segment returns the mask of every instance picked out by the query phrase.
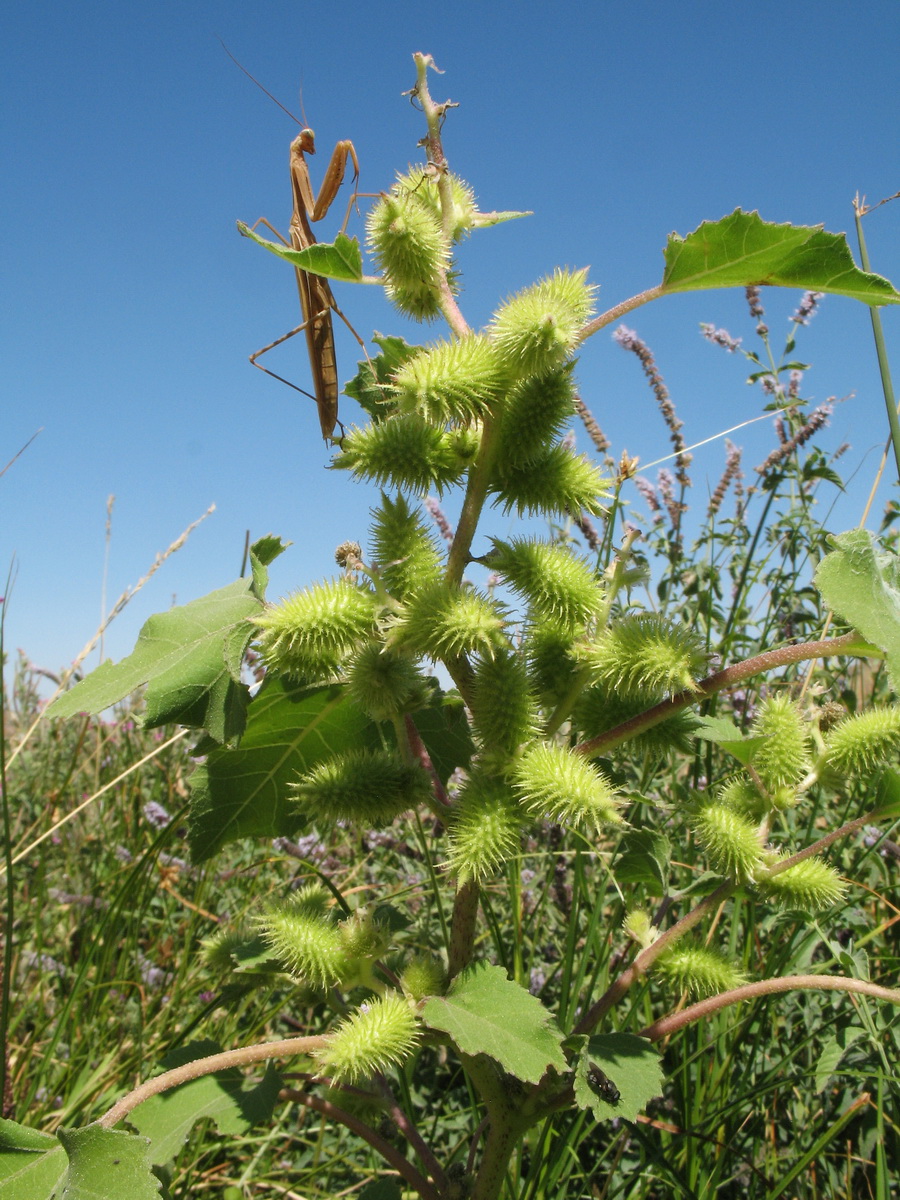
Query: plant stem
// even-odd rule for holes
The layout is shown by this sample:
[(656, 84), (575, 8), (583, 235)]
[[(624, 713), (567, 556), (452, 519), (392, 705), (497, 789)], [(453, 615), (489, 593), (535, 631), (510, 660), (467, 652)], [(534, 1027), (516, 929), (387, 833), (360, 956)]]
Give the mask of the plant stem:
[(146, 1099), (176, 1087), (185, 1082), (223, 1070), (274, 1058), (309, 1054), (312, 1050), (322, 1047), (326, 1041), (324, 1035), (286, 1039), (243, 1047), (198, 1059), (158, 1075), (135, 1088), (120, 1100), (100, 1118), (98, 1123), (102, 1128), (111, 1129)]
[(717, 1011), (734, 1004), (761, 996), (799, 990), (825, 990), (849, 992), (900, 1005), (900, 990), (887, 988), (856, 978), (836, 976), (799, 975), (760, 980), (705, 999), (680, 1011), (661, 1018), (642, 1029), (639, 1035), (653, 1041), (662, 1040), (689, 1024), (708, 1017)]
[[(870, 306), (870, 314), (888, 421), (898, 475), (900, 480), (900, 422), (897, 411), (880, 314), (876, 306)], [(858, 202), (854, 204), (856, 229), (862, 266), (867, 273), (871, 271), (862, 225), (864, 210)]]
[(575, 752), (591, 757), (599, 755), (659, 724), (676, 713), (744, 680), (779, 667), (813, 659), (843, 653), (860, 640), (857, 633), (852, 632), (835, 638), (782, 647), (753, 657), (707, 677), (693, 688), (677, 694), (610, 730), (591, 738), (575, 747)]
[(451, 926), (451, 935), (448, 958), (448, 970), (451, 980), (471, 961), (479, 899), (479, 887), (474, 881), (470, 881), (459, 887), (455, 898)]

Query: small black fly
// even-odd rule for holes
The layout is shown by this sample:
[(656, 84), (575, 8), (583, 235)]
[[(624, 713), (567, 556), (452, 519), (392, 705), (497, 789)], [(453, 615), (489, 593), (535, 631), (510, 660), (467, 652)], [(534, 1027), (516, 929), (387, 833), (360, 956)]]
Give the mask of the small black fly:
[(616, 1086), (596, 1063), (591, 1063), (586, 1074), (587, 1082), (592, 1091), (600, 1098), (612, 1106), (618, 1105), (620, 1098), (620, 1092)]

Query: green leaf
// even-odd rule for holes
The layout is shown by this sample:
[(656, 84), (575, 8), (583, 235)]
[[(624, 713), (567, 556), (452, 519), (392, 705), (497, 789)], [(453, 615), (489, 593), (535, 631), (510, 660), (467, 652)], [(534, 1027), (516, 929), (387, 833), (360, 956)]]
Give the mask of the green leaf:
[(249, 556), (252, 575), (186, 605), (153, 616), (142, 626), (134, 652), (117, 664), (107, 662), (51, 704), (46, 713), (53, 718), (66, 718), (82, 711), (98, 714), (147, 683), (143, 726), (150, 729), (170, 722), (205, 729), (220, 744), (239, 736), (245, 721), (248, 694), (240, 679), (242, 656), (255, 631), (246, 619), (261, 609), (268, 581), (267, 566), (289, 545), (270, 534), (251, 545)]
[(150, 617), (141, 629), (134, 652), (117, 664), (108, 661), (51, 704), (46, 713), (53, 718), (69, 717), (83, 711), (98, 714), (146, 684), (145, 710), (142, 723), (146, 729), (172, 723), (205, 729), (221, 744), (239, 735), (246, 720), (247, 690), (238, 678), (240, 656), (256, 631), (247, 619), (261, 610), (262, 604), (254, 593), (252, 580), (240, 580), (193, 602)]
[(900, 771), (892, 767), (885, 767), (878, 773), (875, 791), (876, 802), (875, 806), (879, 811), (879, 819), (883, 819), (900, 817)]
[(368, 1184), (359, 1194), (359, 1200), (403, 1200), (403, 1194), (392, 1179), (379, 1179)]
[(442, 783), (446, 783), (453, 771), (459, 767), (467, 767), (475, 751), (462, 698), (456, 692), (444, 693), (437, 689), (435, 702), (411, 714), (411, 719), (424, 743), (436, 772)]
[(825, 232), (821, 226), (810, 227), (763, 222), (757, 212), (745, 213), (740, 209), (716, 222), (706, 221), (684, 238), (672, 232), (666, 247), (662, 292), (668, 293), (711, 288), (756, 285), (786, 286), (844, 295), (871, 305), (900, 303), (900, 295), (885, 278), (863, 272), (856, 267), (844, 235)]
[(669, 839), (663, 834), (645, 830), (628, 831), (622, 838), (620, 844), (620, 855), (613, 864), (613, 873), (618, 883), (644, 883), (655, 889), (654, 895), (663, 895), (666, 887), (671, 850)]
[(865, 1035), (865, 1029), (857, 1026), (850, 1026), (838, 1030), (825, 1041), (814, 1072), (815, 1092), (822, 1092), (831, 1077), (836, 1071), (841, 1059), (854, 1042)]
[(371, 340), (381, 349), (381, 353), (369, 360), (360, 362), (358, 373), (344, 388), (345, 394), (356, 401), (373, 420), (381, 420), (392, 413), (394, 392), (392, 381), (394, 375), (404, 363), (418, 354), (422, 347), (410, 345), (402, 338), (382, 335), (375, 332)]
[(768, 736), (748, 737), (743, 736), (739, 727), (727, 717), (698, 717), (696, 727), (691, 731), (693, 736), (716, 743), (746, 766), (751, 762), (754, 754), (760, 745), (769, 740)]
[(496, 1060), (507, 1071), (524, 1082), (537, 1083), (550, 1066), (564, 1072), (568, 1066), (561, 1049), (562, 1035), (554, 1025), (552, 1015), (537, 998), (509, 979), (502, 968), (481, 963), (463, 972), (455, 981), (446, 996), (429, 998), (421, 1014), (426, 1025), (449, 1035), (461, 1052), (468, 1055), (485, 1054)]
[(852, 530), (833, 538), (836, 549), (821, 560), (814, 574), (814, 582), (826, 603), (848, 623), (857, 629), (867, 641), (874, 643), (885, 655), (891, 686), (895, 692), (900, 691), (900, 560), (892, 552), (878, 552), (873, 535), (865, 530)]
[[(661, 1094), (663, 1078), (660, 1056), (648, 1040), (627, 1033), (612, 1033), (590, 1037), (576, 1068), (574, 1087), (576, 1103), (582, 1108), (592, 1110), (597, 1120), (607, 1120), (617, 1117), (634, 1121), (651, 1099)], [(592, 1065), (597, 1065), (619, 1091), (619, 1099), (612, 1104), (594, 1091), (588, 1083), (587, 1073)]]
[(0, 1200), (49, 1200), (55, 1188), (65, 1176), (69, 1160), (56, 1137), (18, 1124), (12, 1121), (0, 1119)]
[[(242, 1074), (236, 1067), (189, 1081), (176, 1088), (145, 1100), (128, 1117), (128, 1122), (150, 1141), (153, 1162), (160, 1166), (175, 1160), (195, 1123), (202, 1118), (210, 1118), (221, 1134), (231, 1136), (244, 1135), (255, 1124), (271, 1117), (282, 1082), (278, 1073), (270, 1064), (261, 1081), (248, 1087)], [(162, 1066), (166, 1070), (221, 1052), (221, 1047), (211, 1040), (184, 1046), (166, 1056)]]
[(348, 699), (342, 686), (304, 686), (269, 677), (250, 704), (246, 728), (238, 749), (221, 748), (212, 752), (191, 778), (191, 809), (189, 819), (189, 838), (194, 862), (204, 861), (230, 842), (243, 837), (292, 837), (305, 826), (306, 818), (289, 810), (288, 784), (324, 759), (350, 749), (380, 747), (379, 728)]
[(362, 258), (358, 240), (339, 233), (333, 244), (317, 242), (302, 250), (264, 239), (242, 222), (236, 222), (239, 232), (281, 259), (306, 272), (345, 282), (361, 282), (364, 278), (362, 270)]
[(147, 1139), (117, 1130), (106, 1130), (95, 1124), (79, 1129), (59, 1130), (59, 1139), (69, 1158), (68, 1171), (61, 1181), (60, 1200), (159, 1200), (161, 1193), (160, 1181), (153, 1171)]

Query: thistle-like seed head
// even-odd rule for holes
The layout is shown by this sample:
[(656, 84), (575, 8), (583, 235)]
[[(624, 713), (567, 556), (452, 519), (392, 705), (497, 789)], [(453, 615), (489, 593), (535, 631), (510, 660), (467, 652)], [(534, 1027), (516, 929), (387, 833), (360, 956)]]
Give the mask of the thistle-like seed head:
[(469, 334), (454, 341), (443, 341), (423, 350), (403, 364), (393, 377), (401, 411), (418, 412), (434, 424), (441, 425), (451, 422), (467, 425), (489, 413), (499, 401), (505, 386), (505, 376), (491, 342), (483, 335)]
[(691, 823), (698, 839), (706, 851), (713, 869), (727, 878), (742, 882), (753, 879), (764, 860), (762, 842), (757, 825), (725, 804), (712, 802), (703, 805), (693, 816)]
[(605, 589), (590, 567), (566, 548), (534, 540), (516, 539), (509, 542), (493, 539), (493, 547), (488, 560), (491, 568), (503, 576), (513, 590), (527, 600), (537, 618), (564, 629), (576, 629), (584, 626), (601, 611), (605, 602)]
[[(804, 859), (772, 876), (761, 876), (757, 881), (759, 889), (765, 896), (784, 908), (793, 908), (811, 912), (827, 908), (839, 901), (846, 892), (846, 886), (840, 876), (830, 865), (820, 858), (814, 856)], [(775, 856), (774, 862), (781, 856)]]
[(325, 1046), (314, 1054), (322, 1074), (329, 1074), (333, 1079), (354, 1083), (403, 1063), (414, 1051), (420, 1039), (420, 1029), (409, 1003), (403, 996), (396, 993), (390, 993), (365, 1003), (328, 1036)]
[(652, 702), (667, 693), (696, 689), (695, 677), (705, 674), (709, 658), (698, 636), (685, 625), (655, 613), (633, 613), (615, 622), (592, 644), (583, 650), (583, 660), (590, 665), (594, 679), (621, 696)]
[(499, 769), (507, 763), (519, 746), (535, 733), (538, 723), (538, 711), (531, 689), (525, 664), (521, 656), (513, 651), (500, 650), (491, 657), (481, 659), (476, 665), (472, 698), (472, 716), (473, 728), (480, 747), (480, 761)]
[(374, 721), (387, 721), (406, 712), (413, 711), (427, 701), (429, 690), (428, 682), (408, 656), (389, 649), (379, 642), (370, 642), (357, 653), (347, 666), (348, 693)]
[(374, 594), (345, 579), (315, 585), (269, 608), (251, 621), (261, 630), (257, 642), (259, 652), (267, 668), (278, 674), (300, 677), (322, 678), (332, 674), (351, 650), (367, 638), (375, 623)]
[(401, 985), (405, 994), (415, 1001), (419, 1001), (428, 996), (444, 994), (447, 983), (447, 971), (439, 960), (429, 954), (422, 954), (411, 960), (404, 969), (400, 978)]
[(761, 704), (750, 731), (751, 736), (765, 738), (764, 742), (753, 753), (752, 764), (766, 788), (773, 794), (780, 794), (778, 807), (789, 807), (792, 796), (785, 796), (785, 789), (792, 793), (793, 787), (809, 769), (808, 730), (799, 710), (786, 695), (768, 696)]
[(464, 654), (476, 654), (489, 657), (499, 648), (508, 644), (504, 631), (504, 617), (500, 604), (483, 596), (470, 586), (450, 587), (440, 581), (420, 590), (408, 600), (404, 615), (391, 632), (390, 642), (413, 653), (437, 660), (452, 659)]
[(329, 918), (306, 911), (303, 905), (288, 904), (265, 912), (259, 920), (262, 937), (290, 972), (304, 982), (317, 989), (323, 990), (340, 985), (348, 973), (355, 970), (347, 954), (345, 943), (339, 930)]
[(596, 834), (605, 825), (621, 823), (613, 786), (599, 769), (582, 756), (574, 753), (565, 747), (550, 743), (538, 743), (527, 749), (515, 766), (512, 775), (513, 784), (527, 810), (537, 816), (544, 816), (553, 821), (583, 827)]
[(419, 413), (404, 413), (353, 431), (343, 441), (342, 451), (334, 463), (335, 468), (350, 470), (356, 478), (420, 494), (433, 490), (442, 495), (445, 488), (458, 482), (471, 464), (478, 449), (479, 440), (476, 428), (446, 430), (435, 425)]
[(697, 997), (715, 995), (735, 988), (747, 981), (744, 973), (722, 954), (710, 947), (678, 943), (658, 957), (654, 966), (672, 982), (678, 990), (685, 991)]
[(853, 716), (847, 717), (832, 728), (826, 742), (827, 763), (830, 767), (845, 775), (867, 773), (884, 761), (895, 756), (900, 748), (900, 706), (873, 708)]
[(426, 525), (419, 509), (413, 507), (401, 494), (393, 499), (382, 492), (381, 504), (373, 511), (372, 538), (372, 553), (383, 583), (388, 592), (398, 600), (405, 600), (424, 587), (438, 583), (443, 569), (443, 559), (431, 530)]
[(359, 749), (345, 752), (321, 762), (294, 782), (289, 789), (300, 807), (315, 815), (317, 820), (349, 821), (368, 827), (386, 825), (402, 812), (415, 807), (427, 799), (431, 787), (428, 775), (419, 765), (407, 766), (394, 750)]
[(514, 377), (520, 379), (543, 374), (562, 365), (573, 351), (580, 330), (592, 313), (596, 287), (587, 284), (587, 270), (570, 272), (557, 269), (552, 275), (512, 297), (496, 314), (491, 325), (491, 333), (502, 361)]
[(493, 876), (508, 861), (518, 853), (524, 815), (514, 794), (502, 781), (476, 775), (468, 779), (459, 794), (450, 822), (448, 841), (448, 867), (461, 884), (470, 881), (480, 882)]

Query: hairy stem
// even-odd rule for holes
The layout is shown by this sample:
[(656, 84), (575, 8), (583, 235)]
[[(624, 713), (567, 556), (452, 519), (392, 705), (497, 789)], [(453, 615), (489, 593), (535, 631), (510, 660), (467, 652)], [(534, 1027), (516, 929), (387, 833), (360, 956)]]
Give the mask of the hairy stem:
[(799, 975), (760, 980), (705, 999), (680, 1011), (661, 1018), (642, 1029), (639, 1035), (653, 1041), (659, 1041), (690, 1024), (708, 1017), (720, 1010), (734, 1004), (762, 996), (798, 990), (827, 990), (854, 993), (900, 1005), (900, 990), (887, 988), (862, 980), (849, 977), (835, 976)]
[(813, 659), (843, 653), (859, 642), (859, 635), (852, 632), (835, 638), (787, 646), (758, 655), (709, 676), (692, 689), (683, 691), (612, 729), (585, 741), (575, 747), (576, 752), (592, 757), (599, 755), (661, 723), (677, 712), (756, 675), (768, 672), (779, 667)]
[(198, 1059), (163, 1073), (145, 1082), (122, 1098), (99, 1119), (99, 1125), (104, 1128), (112, 1128), (143, 1101), (154, 1095), (160, 1094), (190, 1080), (208, 1075), (219, 1071), (269, 1059), (305, 1055), (325, 1044), (326, 1040), (322, 1035), (287, 1039), (243, 1047)]

